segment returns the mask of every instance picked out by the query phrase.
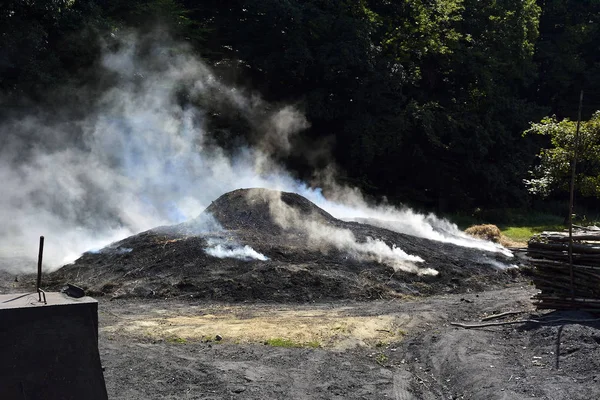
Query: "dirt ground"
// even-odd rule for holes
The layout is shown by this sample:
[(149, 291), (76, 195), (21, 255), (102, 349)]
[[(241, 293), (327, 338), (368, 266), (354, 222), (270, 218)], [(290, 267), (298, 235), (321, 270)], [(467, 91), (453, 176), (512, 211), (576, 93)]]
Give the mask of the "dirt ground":
[(186, 299), (154, 300), (140, 299), (100, 300), (100, 353), (110, 399), (489, 399), (600, 399), (600, 324), (596, 322), (562, 322), (546, 324), (531, 323), (468, 329), (451, 326), (451, 322), (474, 323), (486, 316), (509, 311), (519, 313), (489, 322), (503, 322), (521, 319), (551, 320), (567, 318), (581, 321), (595, 317), (584, 313), (537, 312), (533, 309), (530, 298), (537, 291), (528, 285), (514, 285), (502, 289), (473, 293), (436, 296), (426, 298), (362, 302), (352, 301), (298, 304), (248, 303), (217, 303)]
[[(85, 253), (74, 263), (44, 276), (43, 288), (59, 291), (67, 282), (79, 285), (99, 300), (99, 347), (110, 399), (388, 399), (600, 399), (600, 316), (577, 312), (538, 312), (530, 299), (537, 291), (529, 282), (530, 272), (525, 259), (415, 237), (372, 225), (337, 220), (299, 195), (280, 193), (283, 210), (298, 216), (297, 224), (285, 229), (272, 218), (269, 202), (239, 189), (216, 200), (208, 210), (222, 227), (213, 232), (195, 229), (206, 224), (199, 219), (172, 227), (164, 227), (137, 234), (98, 251)], [(378, 239), (383, 246), (395, 246), (424, 259), (423, 267), (436, 269), (438, 275), (424, 275), (400, 269), (374, 258), (356, 257), (341, 248), (316, 242), (296, 226), (309, 217), (323, 229), (353, 238), (358, 248)], [(263, 260), (222, 259), (208, 254), (205, 249), (213, 242), (247, 245), (267, 258)], [(35, 276), (15, 276), (3, 271), (0, 259), (0, 293), (33, 290)], [(509, 323), (516, 320), (538, 321), (465, 329), (451, 323), (480, 323), (488, 316), (499, 317), (485, 323)], [(520, 268), (506, 268), (516, 262)]]

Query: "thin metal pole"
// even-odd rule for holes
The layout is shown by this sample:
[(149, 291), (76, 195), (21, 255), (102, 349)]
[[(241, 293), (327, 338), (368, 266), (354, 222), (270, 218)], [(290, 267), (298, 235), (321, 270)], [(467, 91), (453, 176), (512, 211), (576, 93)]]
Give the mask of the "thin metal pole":
[(578, 154), (579, 138), (583, 97), (583, 89), (580, 93), (578, 114), (578, 118), (576, 127), (576, 131), (574, 139), (573, 154), (573, 158), (571, 172), (570, 192), (569, 215), (569, 246), (568, 250), (570, 270), (570, 277), (571, 295), (574, 299), (575, 294), (574, 283), (573, 252), (573, 238), (572, 234), (573, 228), (574, 195), (575, 180), (576, 174), (576, 167)]
[(40, 236), (38, 262), (37, 287), (36, 290), (38, 293), (39, 297), (39, 301), (41, 301), (41, 295), (40, 290), (41, 286), (42, 270), (42, 262), (43, 254), (44, 240), (44, 236)]

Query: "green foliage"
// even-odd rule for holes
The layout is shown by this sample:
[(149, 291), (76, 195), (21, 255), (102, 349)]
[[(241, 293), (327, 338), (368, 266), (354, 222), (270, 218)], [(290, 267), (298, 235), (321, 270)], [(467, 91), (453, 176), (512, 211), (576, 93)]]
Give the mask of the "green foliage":
[[(441, 211), (472, 210), (476, 208), (524, 207), (530, 200), (527, 189), (539, 194), (564, 192), (565, 152), (568, 133), (549, 149), (538, 152), (542, 136), (553, 138), (551, 133), (522, 137), (521, 133), (550, 110), (561, 118), (576, 115), (576, 96), (585, 85), (587, 101), (584, 116), (600, 108), (600, 64), (597, 57), (600, 40), (600, 2), (596, 0), (408, 0), (399, 1), (379, 0), (207, 0), (200, 2), (189, 0), (75, 0), (33, 1), (7, 0), (0, 11), (0, 98), (10, 107), (23, 97), (38, 101), (47, 93), (63, 85), (93, 82), (103, 39), (130, 27), (148, 33), (159, 25), (217, 67), (217, 73), (244, 87), (249, 86), (274, 104), (293, 103), (303, 110), (311, 124), (301, 140), (310, 143), (332, 143), (332, 157), (294, 154), (284, 160), (300, 178), (313, 178), (315, 168), (333, 163), (342, 171), (342, 179), (374, 195), (385, 195), (393, 202), (403, 202)], [(247, 124), (208, 112), (208, 129), (219, 133), (218, 143), (226, 148), (250, 139)], [(599, 183), (595, 156), (583, 157), (577, 186), (585, 196), (597, 196)], [(537, 154), (541, 157), (533, 176), (526, 176)]]
[(172, 337), (167, 337), (166, 340), (168, 343), (175, 344), (187, 344), (187, 339), (175, 336), (170, 336)]
[(101, 54), (101, 40), (112, 32), (125, 27), (135, 27), (141, 30), (153, 30), (159, 24), (165, 26), (177, 37), (196, 45), (202, 41), (205, 31), (199, 23), (188, 18), (188, 12), (177, 0), (151, 0), (121, 1), (71, 0), (34, 1), (10, 0), (4, 2), (0, 14), (0, 95), (13, 104), (25, 98), (41, 101), (47, 93), (66, 84), (88, 84), (98, 69), (94, 69)]
[(379, 365), (384, 366), (385, 366), (389, 359), (389, 357), (383, 353), (378, 353), (376, 357), (375, 356), (375, 360)]
[(111, 21), (112, 29), (117, 30), (123, 27), (134, 27), (142, 32), (155, 30), (157, 26), (166, 26), (171, 34), (181, 39), (185, 39), (192, 42), (193, 44), (197, 44), (203, 41), (206, 30), (201, 21), (196, 21), (190, 17), (191, 11), (184, 6), (181, 1), (175, 0), (136, 0), (130, 1), (106, 0), (101, 3), (103, 8), (105, 18)]
[(32, 1), (10, 0), (4, 3), (0, 12), (0, 94), (15, 98), (22, 95), (28, 95), (35, 98), (50, 87), (65, 83), (72, 75), (93, 64), (99, 53), (99, 47), (96, 38), (97, 32), (103, 25), (99, 7), (92, 1), (59, 0), (55, 1)]
[(537, 42), (534, 60), (538, 65), (537, 103), (549, 106), (550, 113), (556, 115), (560, 118), (569, 117), (575, 120), (578, 110), (578, 96), (581, 89), (587, 91), (584, 106), (584, 118), (588, 118), (594, 111), (600, 109), (600, 64), (597, 57), (600, 40), (600, 2), (596, 0), (545, 0), (543, 4), (543, 10), (540, 22), (540, 38)]
[(524, 181), (533, 194), (547, 196), (556, 191), (568, 192), (570, 187), (571, 167), (572, 161), (576, 155), (577, 163), (576, 188), (580, 195), (586, 197), (600, 197), (600, 111), (595, 113), (589, 121), (581, 121), (577, 146), (575, 142), (577, 123), (566, 118), (559, 121), (555, 116), (543, 118), (541, 122), (532, 124), (525, 134), (534, 134), (546, 136), (550, 139), (551, 147), (542, 149), (539, 154), (539, 163), (531, 173), (531, 178)]
[(488, 1), (414, 1), (403, 2), (370, 2), (382, 21), (378, 31), (384, 56), (392, 59), (406, 78), (400, 84), (404, 99), (395, 100), (395, 107), (388, 107), (384, 96), (379, 97), (375, 109), (383, 111), (366, 119), (364, 111), (348, 122), (361, 132), (348, 138), (356, 142), (355, 151), (351, 151), (350, 170), (371, 171), (372, 184), (400, 200), (414, 200), (442, 210), (472, 207), (476, 205), (493, 206), (520, 205), (526, 201), (520, 177), (526, 172), (532, 148), (519, 134), (530, 120), (539, 114), (537, 107), (521, 94), (532, 83), (535, 72), (532, 55), (537, 32), (537, 23), (540, 10), (533, 0), (504, 2)]

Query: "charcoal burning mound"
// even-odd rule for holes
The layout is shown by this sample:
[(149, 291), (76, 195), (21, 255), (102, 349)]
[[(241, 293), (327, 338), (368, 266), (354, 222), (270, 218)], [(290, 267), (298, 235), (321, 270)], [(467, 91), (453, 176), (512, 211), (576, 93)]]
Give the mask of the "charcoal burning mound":
[(155, 228), (114, 243), (98, 251), (85, 253), (72, 264), (66, 265), (48, 277), (51, 286), (58, 287), (68, 282), (81, 286), (90, 294), (117, 297), (173, 297), (180, 296), (229, 301), (286, 301), (297, 302), (342, 299), (364, 300), (481, 290), (504, 285), (519, 278), (518, 270), (504, 267), (513, 261), (502, 254), (483, 251), (411, 236), (364, 223), (343, 221), (335, 218), (299, 194), (262, 189), (240, 189), (225, 194), (216, 200), (197, 218), (178, 225)]

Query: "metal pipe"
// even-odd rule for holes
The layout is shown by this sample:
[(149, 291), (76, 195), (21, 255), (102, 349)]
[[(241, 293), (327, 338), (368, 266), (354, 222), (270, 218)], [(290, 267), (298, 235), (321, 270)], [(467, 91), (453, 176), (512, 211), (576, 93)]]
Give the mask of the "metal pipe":
[(36, 289), (38, 293), (40, 303), (42, 300), (42, 296), (40, 290), (41, 286), (42, 270), (42, 262), (43, 254), (44, 240), (44, 236), (40, 236), (39, 250), (38, 259), (38, 266), (37, 283), (37, 287)]
[(41, 303), (41, 299), (43, 295), (43, 300), (44, 304), (47, 304), (46, 295), (44, 290), (40, 289), (38, 289), (39, 300)]

